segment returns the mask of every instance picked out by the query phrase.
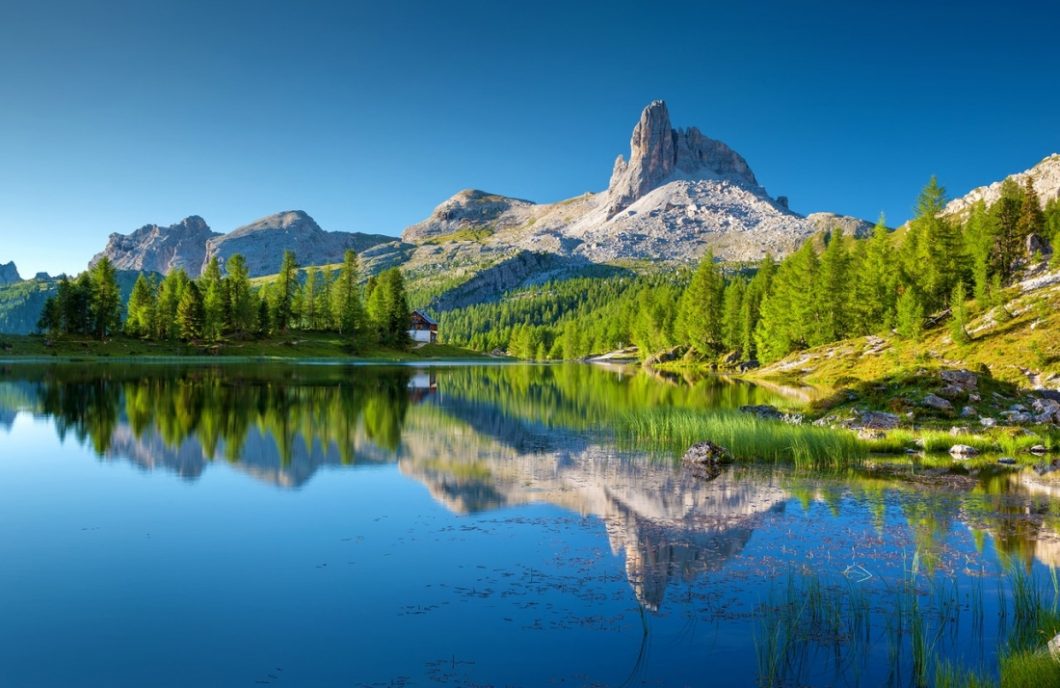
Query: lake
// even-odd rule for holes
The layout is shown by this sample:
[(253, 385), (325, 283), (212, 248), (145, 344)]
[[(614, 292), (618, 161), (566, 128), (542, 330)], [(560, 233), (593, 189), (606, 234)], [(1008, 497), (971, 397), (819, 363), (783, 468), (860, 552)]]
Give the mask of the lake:
[(737, 464), (710, 481), (688, 474), (677, 459), (681, 448), (626, 435), (618, 419), (659, 407), (711, 414), (750, 403), (795, 404), (777, 391), (719, 379), (693, 381), (583, 365), (442, 365), (431, 367), (250, 364), (136, 365), (129, 364), (0, 365), (0, 684), (14, 686), (735, 686), (776, 685), (911, 686), (950, 667), (997, 678), (1000, 646), (1015, 634), (1032, 632), (1025, 604), (1056, 605), (1054, 565), (1060, 560), (1060, 501), (1003, 471), (932, 481), (938, 472), (912, 464), (886, 471), (867, 466), (812, 472), (781, 463)]

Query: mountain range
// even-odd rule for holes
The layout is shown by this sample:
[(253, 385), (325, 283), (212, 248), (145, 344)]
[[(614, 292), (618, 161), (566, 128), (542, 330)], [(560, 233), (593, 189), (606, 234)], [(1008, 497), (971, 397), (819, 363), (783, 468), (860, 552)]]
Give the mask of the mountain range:
[[(289, 210), (270, 215), (224, 234), (213, 231), (204, 219), (194, 214), (169, 227), (150, 223), (128, 234), (114, 233), (90, 265), (106, 255), (120, 271), (167, 273), (180, 267), (195, 278), (213, 256), (223, 262), (236, 252), (246, 257), (252, 277), (277, 273), (284, 249), (294, 251), (301, 266), (338, 264), (348, 248), (359, 253), (366, 274), (401, 265), (412, 288), (432, 295), (430, 305), (438, 310), (496, 298), (507, 289), (583, 272), (595, 266), (626, 269), (632, 266), (696, 263), (708, 249), (722, 261), (755, 261), (768, 254), (782, 258), (814, 234), (840, 227), (848, 234), (864, 236), (873, 225), (861, 219), (825, 212), (801, 215), (790, 210), (786, 196), (770, 196), (740, 153), (694, 128), (673, 128), (665, 101), (653, 101), (643, 111), (631, 134), (629, 155), (616, 157), (607, 189), (551, 203), (541, 203), (475, 189), (463, 189), (439, 204), (427, 218), (406, 228), (399, 239), (387, 235), (323, 230), (304, 210)], [(1043, 203), (1060, 194), (1060, 155), (1053, 154), (1029, 170), (1013, 175), (1019, 183), (1029, 176)], [(961, 215), (979, 198), (997, 199), (1000, 181), (949, 202), (947, 213)], [(0, 286), (21, 280), (14, 264), (0, 265)]]

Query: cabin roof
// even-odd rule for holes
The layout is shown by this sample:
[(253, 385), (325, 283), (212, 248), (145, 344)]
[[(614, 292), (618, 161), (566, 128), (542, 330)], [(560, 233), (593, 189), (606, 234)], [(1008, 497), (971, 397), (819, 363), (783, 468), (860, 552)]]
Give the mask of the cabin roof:
[(431, 325), (437, 325), (437, 321), (432, 318), (421, 310), (414, 310), (411, 315), (418, 315), (426, 322)]

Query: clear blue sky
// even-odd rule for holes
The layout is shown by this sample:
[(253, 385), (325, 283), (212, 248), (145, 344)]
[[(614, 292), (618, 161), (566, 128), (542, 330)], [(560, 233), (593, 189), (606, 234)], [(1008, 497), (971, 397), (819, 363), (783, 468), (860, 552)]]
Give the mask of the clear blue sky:
[(862, 3), (726, 2), (462, 2), (108, 2), (0, 1), (0, 263), (14, 258), (22, 271), (79, 271), (113, 231), (127, 232), (147, 223), (169, 224), (196, 213), (221, 232), (282, 209), (305, 209), (326, 229), (397, 233), (460, 188), (476, 187), (544, 202), (606, 187), (615, 155), (627, 152), (630, 131), (645, 103), (666, 98), (676, 127), (692, 125), (740, 150), (770, 193), (788, 195), (796, 211), (830, 210), (874, 219), (883, 210), (892, 224), (907, 219), (918, 190), (932, 173), (954, 194), (1028, 167), (1060, 148), (1060, 52), (1055, 47), (1060, 8), (1045, 2)]

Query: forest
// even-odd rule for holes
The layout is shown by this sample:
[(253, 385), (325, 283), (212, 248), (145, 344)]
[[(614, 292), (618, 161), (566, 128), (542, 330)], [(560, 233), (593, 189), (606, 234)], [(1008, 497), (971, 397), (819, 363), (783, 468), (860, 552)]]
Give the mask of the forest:
[(37, 328), (50, 336), (82, 335), (102, 339), (120, 333), (145, 340), (208, 343), (231, 339), (259, 339), (300, 331), (336, 332), (348, 338), (354, 349), (371, 345), (398, 348), (407, 348), (410, 310), (403, 275), (396, 269), (387, 270), (361, 284), (357, 255), (351, 249), (338, 269), (309, 267), (302, 271), (293, 252), (285, 252), (280, 272), (268, 281), (250, 279), (244, 257), (237, 254), (227, 259), (223, 273), (217, 257), (210, 261), (200, 277), (192, 280), (183, 269), (174, 270), (159, 280), (141, 273), (132, 289), (126, 309), (122, 304), (114, 268), (106, 256), (73, 280), (63, 278), (56, 293), (45, 302)]
[(478, 305), (441, 314), (440, 329), (447, 342), (480, 350), (502, 349), (522, 358), (570, 360), (635, 344), (643, 356), (682, 345), (709, 357), (725, 354), (743, 361), (771, 362), (795, 351), (851, 337), (892, 331), (904, 339), (918, 340), (927, 324), (945, 320), (956, 343), (967, 342), (968, 299), (1002, 323), (1008, 316), (1003, 289), (1014, 281), (1021, 266), (1039, 261), (1049, 245), (1060, 241), (1060, 201), (1053, 199), (1044, 208), (1029, 181), (1024, 187), (1009, 179), (1002, 184), (1000, 198), (989, 207), (980, 200), (963, 219), (943, 215), (947, 200), (944, 190), (933, 177), (917, 199), (915, 218), (897, 231), (888, 230), (882, 217), (869, 237), (847, 237), (838, 229), (812, 239), (781, 262), (768, 256), (755, 266), (722, 266), (708, 253), (691, 274), (678, 271), (669, 275), (569, 280), (511, 292), (498, 303)]

